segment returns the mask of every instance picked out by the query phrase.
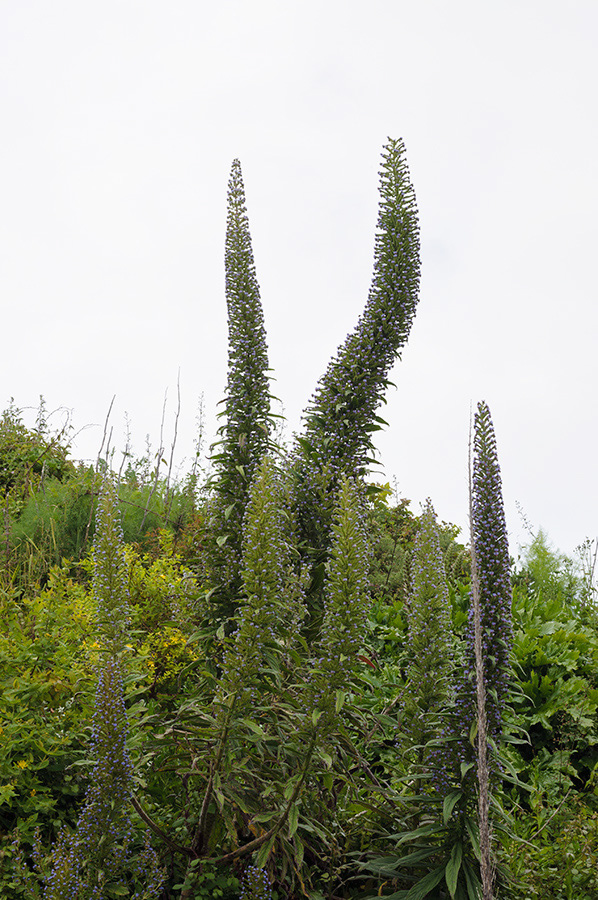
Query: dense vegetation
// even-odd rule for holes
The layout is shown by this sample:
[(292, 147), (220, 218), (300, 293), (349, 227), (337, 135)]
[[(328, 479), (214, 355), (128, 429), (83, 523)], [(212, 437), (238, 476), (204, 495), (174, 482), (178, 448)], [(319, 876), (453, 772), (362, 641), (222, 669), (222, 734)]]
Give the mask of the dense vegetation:
[(322, 376), (306, 412), (305, 427), (289, 449), (277, 445), (270, 401), (265, 332), (239, 163), (234, 162), (229, 187), (225, 290), (229, 315), (229, 374), (222, 426), (209, 478), (196, 469), (174, 484), (160, 461), (128, 459), (117, 473), (111, 455), (86, 468), (70, 459), (67, 433), (50, 431), (44, 409), (31, 429), (13, 404), (0, 419), (0, 606), (0, 897), (52, 900), (100, 898), (355, 898), (489, 898), (590, 900), (598, 895), (598, 635), (594, 581), (595, 546), (586, 541), (576, 562), (555, 553), (542, 531), (533, 536), (516, 564), (508, 555), (496, 441), (488, 406), (479, 403), (474, 423), (471, 505), (472, 535), (461, 543), (457, 528), (438, 521), (430, 501), (418, 516), (386, 486), (365, 478), (389, 373), (409, 334), (417, 303), (419, 260), (417, 213), (401, 142), (389, 140), (383, 155), (373, 283), (363, 315)]

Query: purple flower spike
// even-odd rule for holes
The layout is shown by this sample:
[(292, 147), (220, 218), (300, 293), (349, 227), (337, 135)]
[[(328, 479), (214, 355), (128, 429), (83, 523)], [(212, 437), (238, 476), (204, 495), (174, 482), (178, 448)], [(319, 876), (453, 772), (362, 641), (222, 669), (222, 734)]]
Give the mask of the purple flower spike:
[[(253, 255), (240, 162), (233, 160), (228, 189), (228, 209), (225, 251), (225, 282), (228, 313), (229, 349), (228, 358), (228, 376), (223, 415), (226, 421), (219, 432), (218, 452), (213, 456), (216, 472), (214, 480), (215, 498), (213, 521), (215, 544), (213, 556), (216, 567), (216, 580), (223, 595), (230, 599), (239, 593), (242, 545), (242, 524), (251, 482), (261, 459), (271, 446), (269, 367), (263, 314)], [(234, 605), (225, 612), (234, 612)]]
[(385, 422), (375, 415), (388, 386), (388, 375), (409, 335), (418, 300), (420, 271), (418, 218), (414, 190), (410, 182), (402, 140), (389, 140), (384, 149), (381, 173), (378, 229), (375, 242), (373, 279), (365, 309), (355, 329), (338, 350), (320, 381), (305, 415), (306, 429), (296, 448), (296, 465), (301, 523), (305, 536), (312, 546), (325, 544), (329, 532), (335, 495), (341, 473), (352, 477), (363, 475), (368, 469), (372, 448), (371, 434)]
[[(493, 424), (487, 404), (480, 401), (474, 420), (474, 464), (472, 484), (472, 534), (479, 586), (482, 641), (484, 651), (484, 678), (486, 689), (486, 703), (489, 737), (497, 743), (502, 734), (501, 712), (511, 676), (511, 657), (513, 638), (511, 613), (512, 595), (508, 541), (502, 493), (502, 485)], [(470, 652), (473, 667), (474, 652), (472, 644)]]

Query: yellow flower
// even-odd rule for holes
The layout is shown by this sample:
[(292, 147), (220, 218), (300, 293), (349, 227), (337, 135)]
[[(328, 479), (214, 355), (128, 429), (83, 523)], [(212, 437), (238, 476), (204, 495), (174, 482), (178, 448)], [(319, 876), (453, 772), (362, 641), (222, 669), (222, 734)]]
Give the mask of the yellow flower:
[(19, 768), (24, 769), (28, 767), (29, 763), (25, 760), (19, 760), (15, 763)]

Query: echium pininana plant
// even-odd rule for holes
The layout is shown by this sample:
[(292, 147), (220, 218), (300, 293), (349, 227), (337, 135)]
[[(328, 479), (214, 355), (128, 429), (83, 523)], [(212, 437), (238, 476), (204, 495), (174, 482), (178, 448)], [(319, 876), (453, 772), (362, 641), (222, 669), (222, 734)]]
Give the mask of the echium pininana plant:
[(240, 162), (233, 160), (228, 189), (228, 207), (225, 252), (225, 284), (228, 314), (228, 375), (224, 411), (225, 423), (219, 432), (218, 452), (214, 455), (215, 469), (214, 485), (215, 501), (213, 529), (215, 538), (214, 560), (221, 594), (229, 603), (228, 613), (234, 611), (234, 600), (240, 586), (240, 570), (243, 516), (249, 495), (249, 488), (260, 461), (270, 447), (270, 394), (268, 373), (269, 367), (263, 314), (253, 255)]
[(420, 519), (412, 556), (408, 620), (408, 656), (407, 681), (402, 708), (399, 742), (421, 767), (429, 765), (437, 776), (435, 751), (425, 747), (428, 742), (443, 733), (443, 719), (447, 705), (452, 702), (453, 688), (452, 674), (454, 653), (448, 588), (437, 522), (432, 503), (428, 500)]
[(378, 227), (375, 241), (373, 278), (365, 309), (355, 329), (345, 340), (320, 380), (305, 415), (306, 425), (303, 435), (298, 439), (295, 455), (299, 514), (304, 538), (310, 546), (318, 549), (327, 545), (335, 496), (341, 474), (360, 477), (368, 469), (372, 448), (372, 433), (384, 422), (376, 413), (388, 385), (388, 375), (409, 335), (418, 299), (420, 272), (418, 216), (414, 191), (410, 180), (402, 140), (388, 140), (382, 155)]
[(353, 675), (359, 667), (359, 651), (363, 643), (368, 611), (370, 606), (369, 576), (370, 554), (371, 550), (367, 536), (362, 491), (355, 479), (342, 477), (339, 485), (337, 509), (332, 527), (332, 540), (324, 596), (323, 620), (319, 639), (313, 649), (313, 656), (306, 686), (306, 711), (315, 715), (320, 733), (324, 733), (331, 728), (343, 703), (344, 693), (350, 686)]
[[(478, 581), (483, 672), (486, 697), (486, 713), (489, 739), (498, 745), (502, 732), (502, 712), (512, 676), (512, 594), (508, 540), (503, 501), (501, 477), (494, 430), (489, 408), (485, 402), (479, 402), (474, 421), (474, 460), (471, 491), (471, 520), (473, 569)], [(470, 666), (474, 666), (475, 652), (474, 603), (470, 609), (469, 644)]]
[(493, 779), (495, 784), (498, 766), (493, 752), (500, 747), (502, 735), (502, 715), (512, 675), (511, 655), (512, 643), (511, 605), (512, 599), (508, 542), (495, 434), (487, 403), (479, 402), (474, 419), (473, 470), (470, 479), (470, 507), (472, 587), (462, 675), (457, 681), (450, 739), (442, 749), (443, 777), (459, 788), (459, 808), (463, 811), (470, 808), (477, 798), (480, 872), (484, 900), (492, 900), (494, 875), (491, 848), (490, 802)]
[[(511, 655), (513, 638), (512, 625), (512, 595), (508, 541), (502, 493), (502, 484), (493, 424), (487, 403), (479, 402), (474, 419), (473, 465), (470, 488), (470, 516), (472, 572), (472, 589), (464, 652), (464, 668), (456, 686), (453, 743), (455, 753), (452, 778), (459, 782), (460, 766), (476, 762), (472, 736), (479, 734), (480, 715), (482, 711), (488, 748), (499, 746), (502, 735), (502, 711), (507, 698), (512, 672)], [(478, 705), (479, 695), (483, 695), (483, 711)], [(468, 781), (474, 776), (474, 770), (470, 765)]]
[(97, 605), (97, 628), (101, 655), (93, 721), (91, 755), (95, 759), (86, 796), (74, 833), (61, 835), (53, 851), (49, 872), (45, 876), (44, 900), (103, 900), (123, 893), (136, 900), (150, 900), (159, 896), (165, 878), (146, 836), (139, 847), (130, 816), (130, 804), (132, 788), (132, 766), (126, 744), (128, 730), (121, 665), (128, 617), (126, 571), (121, 528), (118, 516), (116, 489), (110, 475), (105, 475), (98, 504), (96, 538), (94, 548), (94, 569), (93, 590)]
[(242, 599), (235, 618), (236, 626), (229, 640), (223, 663), (220, 690), (223, 697), (235, 695), (238, 710), (251, 705), (255, 697), (256, 682), (261, 679), (263, 669), (279, 668), (284, 663), (289, 646), (294, 645), (304, 612), (300, 580), (293, 571), (290, 526), (288, 513), (285, 509), (283, 477), (271, 457), (265, 456), (257, 471), (251, 487), (243, 524)]
[(469, 656), (475, 672), (476, 735), (479, 828), (480, 844), (480, 866), (484, 900), (492, 900), (494, 875), (491, 847), (490, 796), (491, 763), (489, 753), (491, 744), (498, 745), (502, 735), (502, 709), (505, 702), (512, 673), (512, 593), (507, 533), (502, 494), (501, 478), (493, 424), (487, 403), (479, 402), (474, 421), (474, 464), (470, 487), (470, 514), (472, 565), (472, 602), (470, 612), (470, 643)]
[(224, 650), (219, 681), (212, 705), (215, 734), (206, 783), (192, 846), (198, 850), (208, 845), (214, 817), (208, 815), (217, 784), (226, 783), (232, 768), (238, 792), (246, 774), (245, 788), (255, 792), (256, 782), (249, 768), (235, 765), (239, 756), (246, 754), (247, 721), (252, 719), (260, 708), (270, 710), (272, 695), (278, 692), (287, 675), (292, 675), (292, 655), (296, 648), (303, 614), (303, 587), (292, 559), (292, 533), (284, 480), (272, 457), (265, 456), (256, 472), (251, 486), (243, 523), (243, 553), (241, 569), (242, 590), (232, 632), (224, 638)]

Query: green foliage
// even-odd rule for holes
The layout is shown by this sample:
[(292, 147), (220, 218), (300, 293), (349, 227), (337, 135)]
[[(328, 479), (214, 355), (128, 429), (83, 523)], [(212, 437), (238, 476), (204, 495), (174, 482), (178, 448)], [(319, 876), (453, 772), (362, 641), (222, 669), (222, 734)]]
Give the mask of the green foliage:
[(525, 784), (534, 778), (544, 754), (558, 766), (560, 789), (554, 796), (555, 801), (573, 783), (585, 783), (598, 760), (598, 729), (596, 717), (598, 705), (598, 632), (580, 595), (579, 584), (571, 562), (551, 550), (543, 533), (539, 532), (527, 550), (522, 567), (515, 575), (513, 605), (514, 631), (514, 654), (520, 689), (514, 697), (513, 704), (518, 718), (525, 722), (532, 744), (521, 748), (514, 759), (521, 779)]
[(190, 865), (187, 878), (184, 884), (175, 885), (175, 890), (185, 889), (185, 885), (193, 891), (192, 896), (194, 900), (238, 900), (241, 885), (239, 877), (230, 871), (219, 871), (218, 866), (201, 860), (194, 860), (194, 864)]
[[(10, 529), (11, 568), (26, 575), (32, 584), (45, 579), (51, 566), (60, 565), (63, 559), (80, 560), (89, 549), (96, 525), (95, 518), (101, 476), (91, 467), (80, 466), (69, 470), (69, 475), (61, 481), (55, 478), (48, 479), (30, 496), (17, 517), (13, 519)], [(119, 500), (124, 541), (149, 545), (156, 530), (167, 528), (175, 535), (179, 534), (188, 520), (194, 515), (193, 499), (185, 492), (184, 487), (170, 487), (165, 480), (141, 483), (130, 472), (128, 477), (119, 485)]]
[(376, 857), (363, 864), (363, 868), (385, 882), (393, 891), (387, 895), (388, 900), (420, 900), (442, 896), (449, 897), (453, 900), (482, 900), (482, 887), (479, 875), (479, 840), (476, 817), (469, 812), (453, 813), (460, 797), (448, 795), (444, 803), (439, 807), (429, 800), (420, 812), (418, 827), (410, 831), (404, 829), (396, 835), (395, 852), (390, 856)]
[(117, 507), (116, 487), (108, 475), (102, 485), (97, 514), (98, 523), (94, 549), (93, 599), (96, 612), (95, 625), (100, 655), (92, 728), (92, 750), (93, 766), (83, 805), (79, 813), (74, 832), (62, 827), (50, 853), (44, 857), (38, 830), (34, 850), (35, 874), (24, 867), (21, 853), (17, 849), (15, 881), (26, 887), (32, 897), (48, 900), (64, 900), (74, 896), (83, 900), (110, 899), (130, 895), (133, 888), (139, 888), (135, 895), (140, 900), (151, 900), (157, 897), (164, 879), (148, 841), (141, 850), (135, 846), (136, 839), (129, 812), (132, 778), (131, 764), (126, 742), (128, 730), (122, 679), (122, 662), (128, 625), (126, 564)]
[[(171, 725), (151, 746), (150, 792), (162, 795), (161, 820), (169, 823), (169, 837), (193, 857), (226, 865), (253, 855), (257, 867), (267, 865), (292, 887), (308, 876), (304, 860), (318, 851), (309, 847), (332, 847), (335, 808), (330, 806), (330, 774), (349, 706), (355, 676), (362, 666), (359, 657), (367, 606), (367, 557), (363, 514), (357, 488), (348, 480), (341, 489), (326, 587), (327, 598), (321, 635), (310, 647), (298, 630), (303, 615), (302, 582), (293, 569), (292, 521), (287, 518), (285, 480), (267, 456), (258, 470), (251, 489), (244, 522), (242, 580), (244, 591), (230, 635), (222, 628), (211, 648), (218, 653), (218, 666), (212, 667), (209, 660), (197, 664), (196, 681), (180, 701)], [(191, 892), (199, 870), (189, 863), (182, 884)], [(202, 643), (202, 631), (191, 637), (193, 644)], [(174, 779), (169, 771), (175, 759)]]
[(19, 516), (31, 497), (44, 489), (48, 480), (61, 481), (69, 475), (73, 468), (68, 459), (67, 425), (54, 434), (47, 431), (43, 399), (35, 429), (27, 429), (22, 420), (22, 412), (11, 403), (0, 419), (0, 518), (2, 537), (0, 553), (3, 564), (0, 574), (0, 583), (7, 587), (21, 581), (21, 575), (27, 573), (32, 583), (37, 580), (39, 563), (38, 553), (28, 554), (26, 566), (16, 561), (11, 533), (14, 522)]
[(514, 900), (593, 900), (598, 896), (598, 810), (595, 796), (592, 802), (575, 795), (568, 803), (547, 811), (539, 822), (521, 810), (515, 817), (515, 833), (513, 838), (505, 843), (504, 854), (515, 877), (509, 896)]
[(0, 639), (0, 895), (7, 900), (23, 895), (13, 886), (15, 854), (10, 835), (17, 826), (20, 840), (27, 847), (33, 843), (36, 828), (40, 827), (45, 841), (50, 842), (62, 826), (74, 823), (84, 789), (82, 762), (88, 741), (94, 690), (93, 667), (90, 659), (91, 601), (85, 588), (73, 581), (67, 567), (52, 570), (46, 587), (29, 599), (2, 595), (0, 617), (6, 627)]
[(383, 605), (396, 601), (403, 602), (407, 591), (409, 554), (412, 550), (414, 537), (417, 530), (417, 521), (410, 509), (408, 501), (402, 500), (392, 507), (379, 495), (375, 498), (370, 525), (373, 547), (373, 556), (370, 570), (371, 592), (374, 600), (380, 600)]
[(30, 492), (35, 491), (45, 478), (63, 478), (73, 465), (67, 461), (68, 445), (66, 434), (66, 426), (54, 434), (47, 432), (43, 399), (36, 427), (30, 430), (23, 424), (22, 411), (14, 406), (12, 402), (0, 417), (0, 496), (12, 506), (12, 510), (18, 509), (28, 496)]
[[(481, 897), (482, 820), (477, 808), (475, 743), (483, 747), (473, 701), (470, 550), (457, 542), (458, 529), (436, 521), (431, 504), (415, 517), (405, 501), (390, 506), (391, 487), (363, 484), (390, 370), (407, 338), (418, 300), (419, 256), (417, 214), (401, 141), (390, 141), (384, 149), (372, 288), (363, 315), (320, 380), (293, 452), (286, 458), (273, 445), (265, 335), (239, 162), (234, 161), (229, 185), (225, 289), (229, 315), (229, 379), (213, 480), (200, 486), (197, 463), (182, 484), (160, 476), (161, 455), (130, 460), (117, 488), (108, 476), (98, 505), (101, 475), (68, 462), (66, 431), (50, 435), (43, 406), (34, 429), (27, 429), (13, 405), (0, 420), (0, 503), (2, 515), (0, 590), (0, 894), (3, 899), (131, 898), (254, 900), (367, 896), (467, 900)], [(585, 899), (596, 896), (596, 810), (598, 659), (592, 542), (585, 542), (581, 568), (551, 549), (541, 533), (528, 549), (514, 578), (512, 657), (509, 565), (494, 436), (488, 409), (481, 404), (476, 417), (473, 581), (481, 588), (482, 664), (498, 764), (491, 795), (498, 894), (520, 900), (549, 897)], [(164, 873), (149, 842), (146, 825), (159, 845)]]

